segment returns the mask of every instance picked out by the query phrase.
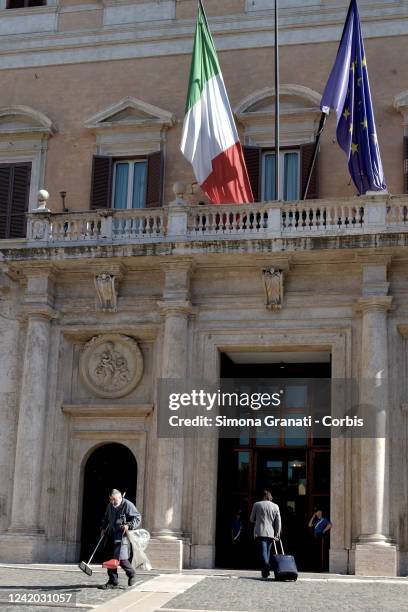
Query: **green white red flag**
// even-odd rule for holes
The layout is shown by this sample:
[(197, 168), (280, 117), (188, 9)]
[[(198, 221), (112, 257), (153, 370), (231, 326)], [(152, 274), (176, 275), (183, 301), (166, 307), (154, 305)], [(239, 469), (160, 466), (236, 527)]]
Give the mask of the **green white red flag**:
[(253, 196), (240, 142), (226, 91), (215, 48), (202, 5), (200, 0), (199, 3), (194, 45), (181, 146), (182, 153), (192, 165), (198, 182), (213, 204), (236, 203), (246, 203), (253, 202)]

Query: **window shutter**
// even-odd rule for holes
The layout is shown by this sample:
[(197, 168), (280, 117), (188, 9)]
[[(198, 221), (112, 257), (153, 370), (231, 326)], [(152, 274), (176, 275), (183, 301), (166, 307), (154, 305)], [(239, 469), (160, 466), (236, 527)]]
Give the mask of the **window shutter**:
[(5, 239), (8, 235), (9, 219), (9, 215), (11, 191), (11, 166), (0, 166), (0, 239)]
[(91, 192), (90, 205), (91, 209), (111, 208), (112, 184), (112, 175), (113, 161), (111, 157), (105, 156), (99, 156), (97, 155), (93, 157)]
[(147, 208), (159, 207), (162, 206), (163, 196), (163, 186), (164, 164), (164, 157), (162, 151), (158, 151), (147, 156), (148, 160), (147, 175), (146, 204)]
[(257, 147), (249, 146), (243, 146), (243, 152), (248, 174), (249, 179), (251, 186), (255, 202), (260, 201), (261, 191), (260, 187), (261, 165), (261, 149)]
[(31, 171), (31, 166), (25, 165), (16, 165), (13, 169), (13, 188), (10, 212), (10, 227), (9, 234), (10, 238), (26, 237), (26, 213), (28, 209), (30, 179)]
[[(314, 143), (302, 145), (300, 148), (301, 152), (301, 192), (300, 197), (303, 198), (303, 194), (305, 189), (309, 170), (314, 150)], [(318, 173), (319, 153), (316, 158), (314, 169), (311, 178), (307, 195), (307, 199), (317, 199), (319, 195)]]
[(404, 183), (404, 193), (408, 193), (408, 136), (404, 136), (404, 148), (403, 157)]
[(29, 191), (31, 168), (31, 164), (17, 164), (15, 165), (4, 165), (0, 166), (0, 238), (24, 238), (26, 235), (26, 213), (28, 209)]

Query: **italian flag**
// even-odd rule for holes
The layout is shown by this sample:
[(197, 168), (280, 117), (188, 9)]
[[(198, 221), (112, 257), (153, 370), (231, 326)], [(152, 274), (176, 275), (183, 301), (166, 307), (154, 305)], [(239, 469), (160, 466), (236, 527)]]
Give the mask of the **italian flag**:
[(197, 181), (208, 196), (212, 204), (237, 203), (248, 203), (254, 201), (241, 146), (226, 91), (215, 48), (202, 5), (200, 0), (199, 2), (194, 45), (181, 146), (182, 153), (192, 165)]

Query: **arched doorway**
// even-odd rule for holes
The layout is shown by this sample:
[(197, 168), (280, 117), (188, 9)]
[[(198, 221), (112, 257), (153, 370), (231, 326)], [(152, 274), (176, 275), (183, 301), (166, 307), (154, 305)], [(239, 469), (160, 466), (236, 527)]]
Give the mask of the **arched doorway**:
[[(117, 488), (122, 492), (126, 492), (126, 498), (136, 504), (137, 476), (137, 462), (132, 452), (125, 445), (118, 443), (108, 443), (96, 448), (89, 457), (85, 465), (82, 514), (81, 549), (81, 559), (88, 559), (100, 536), (100, 526), (108, 501), (110, 490)], [(94, 561), (101, 561), (103, 555), (100, 549), (94, 557)]]

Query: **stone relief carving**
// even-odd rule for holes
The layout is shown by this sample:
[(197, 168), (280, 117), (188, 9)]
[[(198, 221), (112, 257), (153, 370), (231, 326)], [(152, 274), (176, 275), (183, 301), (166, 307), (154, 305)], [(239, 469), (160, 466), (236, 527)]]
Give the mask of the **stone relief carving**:
[(129, 394), (139, 383), (143, 373), (143, 358), (136, 341), (129, 337), (119, 334), (109, 334), (94, 337), (86, 344), (80, 358), (79, 366), (81, 378), (88, 389), (96, 396), (106, 398), (118, 398)]
[(95, 286), (99, 302), (100, 308), (104, 311), (116, 312), (117, 308), (117, 295), (118, 291), (117, 286), (117, 279), (115, 275), (104, 272), (95, 276)]
[(40, 220), (35, 220), (32, 225), (32, 238), (36, 240), (42, 240), (45, 236), (46, 227), (44, 221)]
[(283, 301), (284, 281), (284, 274), (283, 270), (272, 267), (262, 271), (266, 300), (265, 303), (267, 308), (273, 310), (278, 310), (282, 308)]

